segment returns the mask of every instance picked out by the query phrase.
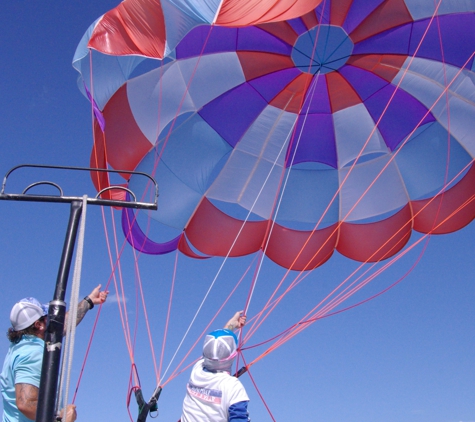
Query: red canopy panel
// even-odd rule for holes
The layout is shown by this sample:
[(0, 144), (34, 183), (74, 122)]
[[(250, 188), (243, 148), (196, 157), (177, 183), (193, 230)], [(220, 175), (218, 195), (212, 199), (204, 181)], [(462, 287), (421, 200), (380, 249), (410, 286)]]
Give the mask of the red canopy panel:
[(340, 229), (340, 236), (336, 249), (343, 255), (360, 262), (376, 262), (391, 257), (401, 250), (406, 244), (410, 237), (412, 229), (412, 217), (410, 204), (408, 204), (398, 212), (392, 216), (382, 221), (366, 224), (342, 223)]
[(433, 199), (421, 200), (412, 202), (414, 217), (414, 229), (422, 233), (441, 234), (454, 232), (468, 225), (475, 218), (475, 166), (472, 165), (471, 169), (467, 173), (456, 185), (442, 194), (437, 196)]

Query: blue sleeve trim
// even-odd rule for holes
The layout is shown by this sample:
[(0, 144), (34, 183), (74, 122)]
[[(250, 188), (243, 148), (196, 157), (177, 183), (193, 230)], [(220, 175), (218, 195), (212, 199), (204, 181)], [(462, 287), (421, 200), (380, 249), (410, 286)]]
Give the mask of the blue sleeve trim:
[(229, 407), (228, 412), (229, 417), (228, 422), (248, 422), (250, 421), (248, 411), (247, 412), (248, 401), (243, 401), (235, 403)]

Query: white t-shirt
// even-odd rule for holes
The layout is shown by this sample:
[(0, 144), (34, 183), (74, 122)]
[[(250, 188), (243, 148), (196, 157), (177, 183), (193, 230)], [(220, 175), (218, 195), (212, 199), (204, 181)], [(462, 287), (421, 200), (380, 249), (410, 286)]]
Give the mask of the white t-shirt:
[(183, 410), (181, 418), (181, 422), (223, 422), (228, 420), (228, 408), (234, 404), (243, 401), (249, 401), (249, 397), (240, 381), (226, 372), (208, 372), (203, 369), (203, 360), (199, 360), (193, 367), (189, 381), (187, 385), (187, 393), (183, 403)]

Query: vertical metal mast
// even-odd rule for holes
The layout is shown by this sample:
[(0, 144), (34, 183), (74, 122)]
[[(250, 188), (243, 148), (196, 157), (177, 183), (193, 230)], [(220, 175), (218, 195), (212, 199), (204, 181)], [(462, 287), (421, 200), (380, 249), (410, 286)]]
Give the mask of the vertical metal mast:
[[(64, 196), (61, 188), (58, 184), (47, 181), (36, 182), (30, 185), (20, 194), (9, 194), (5, 193), (7, 179), (11, 173), (20, 168), (38, 168), (116, 173), (132, 174), (148, 178), (155, 188), (155, 198), (153, 203), (138, 202), (134, 193), (127, 188), (120, 186), (109, 187), (99, 192), (95, 198), (87, 198), (86, 204), (140, 209), (157, 210), (158, 188), (156, 181), (150, 176), (144, 173), (119, 170), (112, 170), (78, 167), (35, 165), (26, 164), (14, 167), (5, 175), (0, 192), (0, 200), (5, 200), (70, 203), (70, 215), (55, 287), (54, 298), (49, 304), (47, 329), (45, 335), (45, 346), (44, 350), (40, 383), (36, 418), (36, 422), (50, 422), (54, 421), (62, 346), (66, 310), (65, 295), (77, 234), (79, 222), (81, 217), (83, 205), (83, 197), (72, 197)], [(106, 190), (121, 189), (126, 191), (132, 199), (131, 201), (104, 199), (100, 197)], [(33, 187), (40, 185), (49, 185), (58, 189), (60, 195), (36, 195), (26, 193)]]

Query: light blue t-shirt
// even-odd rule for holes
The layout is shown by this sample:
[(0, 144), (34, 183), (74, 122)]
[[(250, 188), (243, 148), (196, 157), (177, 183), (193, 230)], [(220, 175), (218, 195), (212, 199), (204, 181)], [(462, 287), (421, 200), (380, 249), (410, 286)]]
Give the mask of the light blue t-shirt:
[(27, 422), (31, 420), (27, 418), (18, 410), (16, 403), (15, 388), (15, 384), (22, 383), (26, 383), (39, 388), (44, 347), (44, 341), (36, 336), (30, 335), (24, 335), (20, 342), (16, 344), (12, 343), (6, 356), (0, 378), (0, 384), (3, 401), (3, 422)]

